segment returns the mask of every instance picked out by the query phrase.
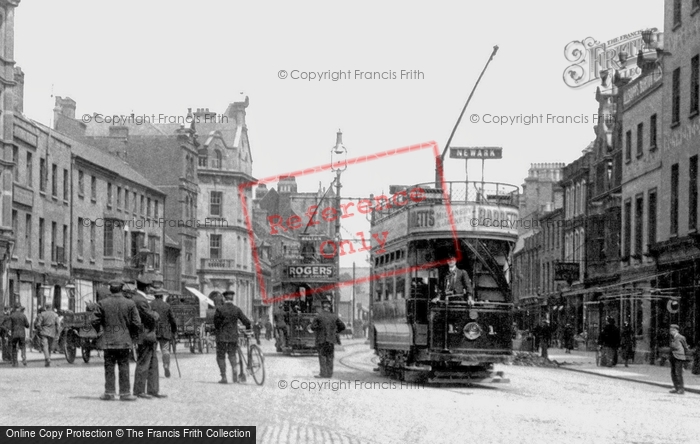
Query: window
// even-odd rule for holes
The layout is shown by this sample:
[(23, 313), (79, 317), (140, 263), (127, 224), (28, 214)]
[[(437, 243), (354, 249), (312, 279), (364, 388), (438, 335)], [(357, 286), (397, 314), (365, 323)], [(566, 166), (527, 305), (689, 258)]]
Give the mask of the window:
[(690, 158), (689, 167), (689, 189), (688, 194), (689, 198), (688, 206), (689, 204), (689, 213), (688, 226), (689, 230), (696, 230), (697, 228), (698, 193), (698, 156), (696, 154)]
[(189, 195), (186, 195), (185, 200), (185, 218), (189, 220), (190, 214), (189, 212), (190, 208)]
[(672, 81), (672, 120), (671, 124), (675, 125), (679, 124), (680, 120), (680, 68), (676, 68), (673, 72)]
[(635, 249), (634, 253), (637, 255), (641, 255), (643, 252), (643, 222), (644, 202), (643, 195), (639, 195), (636, 197), (635, 214)]
[(632, 208), (631, 200), (625, 200), (624, 209), (624, 244), (623, 257), (626, 259), (630, 257), (631, 251), (631, 206)]
[(151, 218), (152, 214), (151, 209), (151, 200), (150, 196), (147, 200), (146, 212), (147, 218)]
[(643, 123), (639, 123), (637, 127), (637, 152), (636, 154), (638, 158), (642, 156), (643, 154), (643, 133), (644, 127)]
[(697, 115), (700, 111), (700, 55), (697, 55), (691, 59), (691, 66), (690, 89), (690, 115), (692, 116)]
[(104, 257), (110, 257), (114, 256), (114, 223), (105, 223), (103, 232), (104, 236)]
[(648, 200), (648, 215), (647, 213), (648, 222), (647, 231), (648, 229), (647, 242), (650, 244), (654, 244), (656, 241), (656, 231), (657, 209), (657, 194), (655, 189), (649, 191)]
[(146, 212), (145, 209), (145, 196), (143, 195), (141, 195), (140, 202), (140, 213), (143, 217), (144, 216)]
[(82, 197), (84, 194), (84, 172), (79, 170), (78, 175), (78, 194)]
[(212, 159), (212, 168), (219, 169), (223, 168), (222, 167), (222, 156), (221, 151), (217, 149), (217, 150), (214, 151), (214, 159)]
[(222, 259), (222, 235), (218, 234), (210, 234), (210, 259)]
[(53, 197), (57, 197), (58, 193), (58, 168), (57, 164), (52, 164), (52, 195)]
[(90, 256), (91, 260), (95, 260), (96, 254), (96, 225), (94, 221), (91, 221), (90, 228)]
[(108, 182), (107, 185), (107, 207), (110, 208), (112, 207), (112, 184)]
[(154, 218), (159, 218), (159, 202), (160, 201), (156, 200), (154, 202)]
[(129, 192), (126, 188), (124, 194), (124, 210), (128, 212), (129, 210)]
[(97, 196), (97, 179), (95, 175), (91, 176), (91, 199), (96, 202)]
[(123, 252), (125, 261), (128, 260), (130, 252), (129, 243), (129, 233), (128, 231), (124, 231)]
[(680, 0), (674, 0), (673, 7), (673, 24), (674, 28), (681, 25), (682, 5), (682, 1)]
[(25, 178), (26, 182), (26, 186), (30, 188), (33, 187), (33, 154), (30, 152), (28, 152), (26, 158), (26, 173)]
[(43, 260), (44, 259), (45, 249), (45, 244), (44, 246), (45, 238), (45, 219), (40, 217), (39, 222), (39, 260)]
[(698, 9), (700, 9), (700, 0), (692, 0), (692, 11), (694, 11)]
[(132, 211), (135, 215), (137, 213), (138, 207), (137, 195), (136, 191), (134, 191), (132, 196), (133, 198), (133, 206)]
[(25, 221), (25, 240), (26, 254), (26, 258), (32, 258), (32, 216), (27, 213)]
[(84, 219), (79, 217), (78, 219), (77, 232), (77, 249), (76, 253), (78, 258), (82, 258), (84, 251)]
[(199, 151), (198, 156), (198, 165), (199, 167), (206, 168), (208, 163), (208, 154), (206, 149)]
[(64, 169), (63, 172), (63, 197), (64, 201), (68, 201), (69, 199), (69, 173), (68, 169)]
[(210, 194), (210, 209), (209, 213), (213, 216), (222, 216), (222, 208), (223, 192), (217, 191), (212, 191)]
[(46, 190), (46, 182), (47, 176), (46, 178), (47, 173), (46, 168), (46, 159), (42, 158), (40, 158), (40, 192), (45, 192)]
[[(63, 227), (63, 231), (62, 244), (64, 253), (63, 254), (65, 255), (67, 250), (66, 249), (68, 245), (68, 226), (64, 224)], [(65, 256), (62, 261), (65, 262)]]
[(17, 210), (12, 210), (12, 228), (14, 237), (17, 238), (18, 236), (18, 215)]
[(56, 256), (57, 236), (57, 224), (56, 222), (52, 222), (51, 229), (51, 261), (53, 262), (57, 262)]
[(15, 182), (19, 182), (19, 148), (15, 146), (13, 148), (13, 181)]
[(656, 149), (657, 145), (657, 114), (653, 114), (650, 118), (650, 127), (649, 131), (650, 145), (650, 151)]
[(678, 200), (679, 198), (678, 194), (679, 190), (679, 164), (674, 164), (671, 168), (671, 191), (670, 214), (670, 231), (671, 235), (678, 235), (678, 222), (679, 204)]
[(119, 210), (121, 207), (122, 192), (122, 188), (119, 186), (117, 187), (116, 204), (116, 208)]
[(631, 159), (632, 143), (632, 134), (631, 130), (626, 131), (625, 146), (625, 159), (626, 161), (630, 161)]

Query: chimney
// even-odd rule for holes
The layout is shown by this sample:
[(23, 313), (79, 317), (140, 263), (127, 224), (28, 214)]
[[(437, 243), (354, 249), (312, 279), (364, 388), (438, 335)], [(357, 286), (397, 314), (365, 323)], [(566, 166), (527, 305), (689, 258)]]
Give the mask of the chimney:
[(255, 199), (260, 199), (264, 197), (267, 194), (268, 190), (266, 184), (259, 184), (256, 189), (255, 194)]
[(24, 74), (19, 66), (14, 66), (14, 79), (15, 83), (14, 90), (14, 112), (19, 114), (23, 114), (24, 83)]
[(76, 103), (74, 100), (69, 97), (63, 98), (58, 95), (55, 99), (55, 103), (54, 112), (71, 119), (75, 119)]

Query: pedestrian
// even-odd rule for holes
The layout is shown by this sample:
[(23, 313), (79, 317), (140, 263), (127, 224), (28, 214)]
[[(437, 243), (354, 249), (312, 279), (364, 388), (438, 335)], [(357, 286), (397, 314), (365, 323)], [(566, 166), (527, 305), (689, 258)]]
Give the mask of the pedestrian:
[(227, 384), (226, 367), (226, 359), (227, 355), (232, 368), (232, 383), (245, 382), (246, 378), (241, 364), (240, 375), (237, 375), (236, 364), (238, 341), (238, 322), (240, 321), (249, 331), (251, 328), (251, 322), (245, 315), (240, 308), (233, 303), (233, 299), (235, 292), (231, 290), (227, 290), (223, 294), (225, 301), (223, 304), (217, 307), (213, 318), (216, 340), (216, 357), (221, 376), (219, 383)]
[(2, 360), (10, 362), (12, 361), (11, 343), (11, 322), (10, 317), (11, 315), (9, 307), (5, 306), (4, 305), (2, 313), (0, 313), (0, 343), (1, 347), (0, 351), (2, 354)]
[(607, 324), (604, 328), (599, 337), (599, 349), (602, 353), (600, 363), (601, 366), (613, 367), (617, 364), (618, 356), (618, 349), (620, 345), (620, 332), (618, 328), (615, 324), (614, 318), (608, 318)]
[(265, 339), (268, 341), (270, 341), (272, 337), (272, 332), (273, 328), (272, 324), (268, 318), (265, 322)]
[(23, 366), (27, 366), (26, 351), (26, 331), (29, 327), (29, 322), (24, 312), (24, 307), (19, 303), (17, 303), (14, 311), (10, 316), (10, 334), (12, 361), (12, 366), (17, 368), (18, 364), (17, 354), (20, 350)]
[(669, 393), (684, 395), (683, 366), (685, 362), (689, 357), (690, 353), (685, 337), (679, 333), (679, 326), (673, 323), (670, 327), (671, 342), (670, 346), (671, 350), (670, 356), (671, 370), (671, 376), (674, 387)]
[(59, 318), (55, 311), (53, 311), (50, 304), (46, 304), (43, 311), (38, 315), (35, 324), (35, 329), (37, 330), (40, 340), (45, 359), (45, 367), (49, 367), (51, 364), (51, 354), (54, 341), (58, 334), (59, 324)]
[(569, 323), (567, 323), (564, 328), (563, 333), (563, 340), (564, 344), (565, 352), (566, 353), (570, 354), (572, 349), (574, 348), (574, 330), (573, 326)]
[(548, 348), (550, 347), (552, 338), (552, 329), (548, 321), (544, 320), (538, 329), (540, 341), (541, 351), (541, 356), (546, 359), (548, 359)]
[(285, 320), (285, 313), (282, 308), (281, 304), (276, 306), (273, 312), (274, 325), (275, 329), (276, 344), (276, 352), (282, 352), (286, 348), (287, 340), (287, 324)]
[[(137, 397), (145, 399), (156, 398), (164, 398), (168, 396), (159, 393), (159, 382), (157, 348), (158, 343), (156, 332), (156, 327), (159, 320), (159, 314), (152, 309), (147, 298), (139, 291), (131, 291), (126, 293), (127, 297), (130, 297), (135, 304), (141, 320), (141, 327), (136, 339), (137, 349), (137, 359), (133, 389), (133, 395)], [(149, 285), (145, 283), (144, 290), (148, 289)]]
[(262, 324), (260, 320), (256, 319), (253, 324), (252, 326), (254, 337), (258, 346), (259, 345), (261, 344), (260, 340), (260, 336), (262, 328)]
[(98, 331), (102, 329), (105, 378), (105, 391), (100, 400), (114, 400), (116, 395), (115, 376), (115, 366), (118, 366), (120, 401), (133, 401), (138, 399), (131, 394), (129, 367), (129, 359), (132, 348), (132, 336), (137, 335), (141, 325), (141, 320), (135, 303), (131, 300), (126, 298), (122, 292), (123, 282), (116, 280), (109, 283), (111, 296), (100, 301), (95, 308), (93, 325)]
[(171, 376), (170, 371), (170, 344), (177, 334), (177, 324), (170, 305), (164, 301), (164, 296), (169, 294), (165, 289), (159, 289), (154, 292), (155, 300), (151, 302), (151, 308), (159, 314), (159, 319), (156, 325), (156, 336), (158, 343), (156, 346), (160, 345), (165, 377), (168, 378)]
[(311, 324), (311, 330), (315, 331), (316, 335), (316, 345), (318, 350), (320, 369), (320, 374), (314, 376), (317, 378), (331, 378), (333, 373), (334, 349), (339, 333), (345, 330), (345, 325), (336, 314), (331, 312), (331, 303), (328, 299), (322, 301), (322, 309), (314, 318)]
[(636, 337), (633, 330), (628, 322), (626, 321), (621, 333), (621, 344), (622, 358), (624, 362), (625, 367), (628, 367), (628, 363), (630, 360), (634, 363), (634, 357), (636, 345)]

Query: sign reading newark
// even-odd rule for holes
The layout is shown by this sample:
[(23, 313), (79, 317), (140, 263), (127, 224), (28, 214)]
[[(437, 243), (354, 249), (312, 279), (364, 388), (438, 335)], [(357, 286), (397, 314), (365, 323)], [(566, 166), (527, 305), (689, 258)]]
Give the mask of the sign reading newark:
[(502, 159), (502, 147), (471, 147), (469, 148), (450, 148), (450, 158), (467, 159)]

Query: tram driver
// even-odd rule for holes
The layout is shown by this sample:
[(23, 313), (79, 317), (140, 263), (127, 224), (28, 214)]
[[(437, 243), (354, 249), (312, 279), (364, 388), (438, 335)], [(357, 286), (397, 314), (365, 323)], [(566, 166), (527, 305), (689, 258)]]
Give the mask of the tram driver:
[[(472, 287), (471, 281), (466, 271), (462, 269), (457, 268), (455, 256), (448, 259), (448, 265), (449, 269), (445, 279), (442, 294), (443, 298), (450, 298), (449, 301), (467, 301), (471, 306), (474, 302)], [(436, 296), (432, 301), (433, 302), (440, 300), (440, 296)]]

